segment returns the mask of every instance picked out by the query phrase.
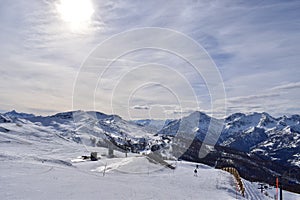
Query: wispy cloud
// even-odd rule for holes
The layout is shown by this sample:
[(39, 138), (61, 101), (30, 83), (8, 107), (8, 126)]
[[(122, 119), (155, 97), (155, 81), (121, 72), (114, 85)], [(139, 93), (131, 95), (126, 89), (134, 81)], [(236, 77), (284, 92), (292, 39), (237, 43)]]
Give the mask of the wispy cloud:
[(300, 88), (300, 82), (292, 82), (294, 83), (290, 83), (281, 85), (271, 88), (271, 90), (283, 90), (296, 89)]
[(235, 97), (227, 99), (227, 102), (232, 103), (239, 103), (243, 102), (256, 101), (261, 99), (265, 99), (270, 97), (274, 98), (272, 97), (278, 97), (281, 95), (277, 94), (261, 94), (257, 95), (253, 95), (245, 96)]
[(149, 106), (141, 105), (137, 105), (133, 106), (133, 109), (142, 110), (148, 110), (149, 108)]
[[(0, 37), (1, 46), (0, 57), (0, 86), (1, 90), (0, 107), (3, 110), (17, 109), (46, 115), (49, 110), (68, 110), (72, 108), (72, 100), (73, 84), (81, 64), (96, 45), (113, 35), (126, 30), (141, 27), (162, 27), (176, 30), (189, 36), (204, 47), (217, 65), (223, 79), (227, 95), (228, 112), (264, 111), (276, 114), (299, 112), (299, 83), (300, 21), (300, 3), (296, 1), (257, 1), (245, 2), (229, 1), (173, 1), (169, 2), (153, 1), (132, 2), (128, 1), (93, 1), (95, 11), (87, 28), (78, 32), (72, 32), (67, 23), (62, 20), (55, 6), (59, 1), (13, 1), (5, 0), (0, 7), (0, 22), (1, 26)], [(166, 52), (148, 49), (134, 52), (124, 56), (114, 63), (104, 75), (103, 79), (97, 84), (100, 74), (108, 60), (101, 61), (100, 54), (89, 61), (90, 68), (84, 72), (84, 78), (80, 79), (80, 94), (82, 98), (77, 105), (87, 109), (97, 109), (104, 112), (115, 112), (123, 116), (128, 116), (124, 110), (132, 109), (139, 113), (144, 112), (169, 113), (186, 112), (195, 109), (211, 111), (211, 97), (204, 78), (196, 74), (192, 67), (180, 58)], [(123, 48), (143, 38), (138, 37), (129, 39), (128, 44), (116, 44), (114, 48)], [(168, 41), (168, 36), (158, 35), (155, 42), (160, 43)], [(172, 109), (167, 110), (166, 105), (175, 105)], [(145, 83), (153, 83), (145, 87), (141, 87)], [(140, 109), (146, 104), (149, 109)], [(107, 52), (112, 52), (116, 49), (110, 48)], [(198, 98), (198, 105), (194, 98)], [(151, 108), (156, 107), (156, 112)]]

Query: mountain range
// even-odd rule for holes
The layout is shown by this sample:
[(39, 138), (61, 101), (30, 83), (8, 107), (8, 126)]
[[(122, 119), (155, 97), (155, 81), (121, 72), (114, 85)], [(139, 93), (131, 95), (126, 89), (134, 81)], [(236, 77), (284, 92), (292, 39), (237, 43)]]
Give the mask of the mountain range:
[[(160, 153), (165, 158), (180, 159), (204, 163), (218, 168), (233, 166), (238, 169), (242, 177), (252, 181), (260, 181), (275, 185), (275, 177), (280, 177), (286, 189), (300, 193), (300, 115), (283, 116), (276, 118), (266, 113), (235, 113), (223, 119), (216, 119), (198, 111), (180, 119), (156, 120), (147, 119), (132, 121), (127, 121), (116, 115), (107, 115), (103, 113), (92, 111), (74, 111), (59, 113), (49, 116), (40, 116), (12, 111), (0, 115), (0, 132), (9, 134), (14, 140), (2, 138), (0, 142), (23, 142), (17, 140), (16, 129), (23, 130), (24, 134), (28, 134), (29, 142), (37, 137), (50, 141), (52, 136), (73, 142), (82, 144), (87, 148), (94, 146), (102, 146), (107, 147), (112, 144), (118, 151), (144, 152), (155, 151)], [(202, 158), (200, 152), (205, 153)]]

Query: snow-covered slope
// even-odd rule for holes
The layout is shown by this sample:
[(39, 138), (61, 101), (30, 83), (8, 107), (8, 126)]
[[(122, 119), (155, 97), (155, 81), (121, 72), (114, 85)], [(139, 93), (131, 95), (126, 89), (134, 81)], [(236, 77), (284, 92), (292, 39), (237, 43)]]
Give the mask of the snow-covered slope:
[(12, 120), (10, 118), (0, 114), (0, 123), (3, 123), (12, 122)]
[[(238, 113), (231, 115), (223, 120), (222, 130), (217, 128), (222, 120), (212, 118), (204, 113), (199, 112), (195, 112), (190, 115), (178, 120), (174, 120), (165, 125), (165, 127), (159, 131), (159, 135), (170, 135), (182, 138), (185, 136), (190, 139), (187, 144), (185, 139), (176, 139), (173, 149), (180, 149), (178, 155), (183, 159), (206, 163), (212, 166), (218, 160), (222, 160), (223, 164), (218, 164), (221, 166), (228, 165), (238, 167), (242, 172), (242, 176), (257, 181), (264, 181), (274, 185), (275, 176), (279, 176), (286, 181), (285, 186), (294, 191), (300, 191), (300, 119), (299, 115), (286, 116), (275, 118), (267, 113), (252, 113), (248, 114)], [(204, 151), (209, 154), (203, 159), (199, 159), (199, 153), (203, 143), (215, 145), (216, 148), (209, 148)], [(221, 134), (216, 134), (216, 130), (220, 130)]]
[[(94, 162), (85, 160), (79, 158), (83, 155), (90, 155), (84, 146), (71, 140), (67, 140), (53, 133), (53, 127), (41, 127), (38, 123), (26, 124), (18, 125), (15, 123), (11, 123), (6, 127), (11, 129), (8, 133), (1, 132), (0, 137), (0, 178), (1, 182), (0, 187), (0, 199), (117, 199), (219, 199), (230, 200), (236, 197), (244, 199), (239, 193), (236, 193), (236, 186), (233, 177), (226, 172), (203, 165), (199, 165), (198, 173), (198, 177), (194, 177), (193, 173), (196, 163), (168, 161), (177, 166), (175, 171), (152, 162), (142, 155), (135, 154), (131, 154), (127, 157), (121, 152), (114, 152), (115, 158), (107, 158), (107, 149), (98, 147), (91, 147), (90, 150), (98, 152), (99, 160)], [(246, 191), (248, 196), (254, 196), (258, 199), (266, 199), (264, 196), (260, 195), (255, 186), (249, 186), (249, 191)]]
[[(5, 162), (22, 163), (26, 161), (36, 164), (40, 162), (62, 167), (79, 168), (83, 165), (85, 173), (100, 173), (106, 163), (110, 172), (132, 169), (136, 172), (148, 172), (151, 167), (145, 160), (139, 158), (108, 160), (95, 168), (81, 163), (74, 163), (70, 161), (86, 152), (90, 153), (94, 148), (107, 147), (112, 143), (115, 151), (124, 152), (116, 157), (124, 157), (125, 150), (147, 154), (150, 150), (159, 152), (166, 158), (173, 158), (172, 148), (178, 146), (183, 149), (182, 153), (187, 150), (186, 160), (194, 160), (214, 166), (215, 162), (221, 159), (235, 164), (244, 174), (247, 178), (262, 180), (267, 177), (270, 183), (275, 175), (288, 176), (284, 172), (288, 169), (293, 176), (286, 179), (299, 185), (300, 146), (299, 141), (299, 114), (288, 117), (275, 118), (265, 113), (243, 114), (239, 113), (232, 115), (223, 120), (215, 119), (201, 112), (195, 112), (188, 116), (178, 120), (168, 120), (160, 131), (156, 133), (159, 123), (143, 120), (135, 123), (126, 121), (115, 115), (108, 115), (98, 112), (71, 111), (45, 117), (11, 111), (13, 112), (0, 115), (0, 142), (1, 153), (0, 158)], [(197, 148), (202, 145), (194, 142), (194, 136), (199, 141), (213, 144), (215, 137), (218, 142), (216, 148), (208, 148), (212, 153), (202, 160), (198, 160)], [(220, 137), (215, 134), (223, 121), (221, 125), (223, 129)], [(250, 176), (246, 176), (254, 170), (257, 172)], [(141, 165), (146, 165), (150, 168), (144, 169)], [(210, 140), (206, 138), (208, 131), (210, 136)], [(134, 167), (127, 163), (136, 163)], [(174, 141), (173, 136), (179, 136)], [(298, 187), (291, 185), (294, 189)], [(152, 123), (152, 128), (148, 127)]]
[(146, 119), (142, 119), (140, 120), (133, 120), (132, 122), (147, 130), (151, 132), (155, 132), (155, 133), (159, 131), (167, 124), (171, 121), (173, 121), (168, 119), (166, 120), (162, 120)]
[[(300, 152), (300, 115), (293, 115), (289, 117), (285, 116), (278, 118), (273, 117), (267, 113), (253, 113), (247, 114), (239, 113), (235, 113), (226, 118), (224, 121), (223, 129), (220, 136), (216, 135), (215, 142), (216, 140), (218, 145), (229, 147), (241, 151), (249, 153), (251, 152), (259, 154), (267, 158), (275, 160), (279, 160), (283, 163), (289, 163), (300, 167), (299, 163), (300, 163), (298, 152)], [(214, 135), (210, 133), (209, 127), (210, 125), (214, 126), (218, 120), (210, 117), (203, 113), (195, 112), (190, 115), (182, 119), (174, 120), (167, 124), (165, 126), (159, 133), (165, 135), (176, 135), (183, 121), (186, 121), (190, 123), (185, 123), (185, 127), (190, 130), (196, 130), (196, 136), (200, 141), (204, 141), (205, 138), (209, 133), (212, 138)], [(199, 123), (194, 123), (195, 118), (199, 119)]]
[[(23, 113), (18, 113), (15, 111), (7, 113), (1, 118), (3, 122), (12, 122), (19, 125), (20, 130), (29, 128), (33, 132), (40, 129), (46, 129), (65, 139), (70, 140), (90, 146), (94, 146), (103, 139), (112, 138), (121, 143), (124, 143), (125, 138), (133, 143), (138, 141), (142, 138), (146, 138), (153, 137), (153, 134), (142, 129), (134, 123), (126, 121), (115, 115), (108, 115), (98, 112), (91, 112), (75, 111), (60, 113), (50, 116), (42, 117), (44, 116), (35, 116)], [(1, 126), (9, 130), (14, 126), (8, 123)], [(10, 120), (11, 117), (14, 120)]]
[[(54, 134), (52, 127), (42, 128), (37, 124), (31, 124), (27, 128), (11, 123), (9, 133), (0, 132), (0, 178), (1, 182), (0, 187), (0, 199), (117, 199), (135, 199), (139, 200), (150, 199), (197, 199), (214, 200), (218, 199), (231, 200), (236, 198), (241, 199), (266, 200), (271, 198), (261, 195), (256, 185), (244, 180), (242, 180), (246, 188), (245, 199), (236, 189), (236, 184), (233, 176), (226, 172), (209, 167), (201, 164), (182, 161), (168, 161), (176, 167), (175, 171), (152, 162), (142, 155), (134, 154), (130, 154), (126, 158), (123, 152), (114, 152), (115, 158), (107, 158), (107, 149), (99, 147), (91, 147), (91, 151), (98, 152), (99, 160), (94, 162), (81, 159), (81, 155), (89, 155), (89, 153), (83, 145), (70, 140), (66, 140)], [(292, 193), (285, 193), (284, 195), (288, 194), (286, 200), (293, 200), (297, 199), (297, 195)], [(197, 178), (194, 175), (195, 165), (199, 165)]]
[(293, 115), (289, 117), (285, 116), (279, 118), (275, 118), (266, 113), (253, 113), (247, 115), (231, 116), (226, 119), (225, 124), (226, 124), (223, 133), (223, 137), (219, 141), (221, 145), (228, 146), (242, 151), (255, 153), (269, 159), (279, 161), (281, 164), (288, 163), (292, 165), (300, 167), (299, 157), (297, 156), (297, 152), (300, 152), (300, 115)]

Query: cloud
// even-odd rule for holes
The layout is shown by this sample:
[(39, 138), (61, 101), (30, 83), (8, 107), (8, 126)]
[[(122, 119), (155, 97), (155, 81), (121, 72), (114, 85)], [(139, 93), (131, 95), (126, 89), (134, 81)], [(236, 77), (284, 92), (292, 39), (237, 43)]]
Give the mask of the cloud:
[[(81, 64), (95, 46), (113, 35), (129, 29), (141, 27), (160, 27), (172, 29), (186, 34), (203, 46), (217, 65), (223, 79), (227, 95), (228, 113), (260, 110), (277, 114), (299, 112), (298, 105), (300, 94), (294, 90), (299, 88), (299, 51), (300, 15), (298, 11), (300, 4), (296, 1), (277, 2), (255, 1), (248, 2), (224, 1), (196, 1), (192, 2), (176, 1), (162, 3), (158, 1), (137, 2), (123, 1), (108, 2), (102, 1), (94, 2), (94, 15), (87, 29), (77, 32), (72, 32), (67, 24), (62, 21), (55, 8), (56, 1), (13, 1), (5, 0), (0, 7), (0, 21), (1, 25), (0, 38), (1, 45), (0, 58), (1, 111), (15, 109), (43, 114), (53, 110), (69, 110), (72, 106), (73, 84)], [(167, 52), (148, 49), (149, 50), (136, 51), (122, 57), (107, 70), (101, 81), (97, 84), (99, 78), (107, 60), (101, 61), (102, 57), (96, 56), (89, 63), (90, 68), (84, 72), (84, 78), (80, 79), (80, 97), (76, 109), (95, 109), (109, 113), (114, 112), (123, 116), (127, 115), (125, 111), (132, 108), (136, 111), (145, 111), (134, 106), (145, 105), (177, 105), (166, 112), (175, 113), (179, 110), (199, 109), (212, 112), (212, 100), (204, 77), (196, 73), (191, 66), (180, 58)], [(127, 44), (116, 43), (114, 48), (105, 49), (107, 54), (129, 46), (144, 38), (152, 37), (146, 34), (130, 38)], [(155, 42), (161, 44), (170, 40), (173, 35), (157, 35)], [(133, 70), (139, 66), (151, 63), (161, 64), (159, 71), (154, 65), (141, 71)], [(152, 82), (151, 86), (138, 88), (142, 82)], [(130, 88), (138, 89), (132, 96)], [(199, 101), (200, 105), (195, 105), (195, 96)], [(175, 100), (177, 95), (181, 101)], [(186, 45), (182, 42), (182, 49)], [(206, 65), (203, 61), (204, 71)]]
[(259, 94), (257, 95), (253, 95), (245, 96), (235, 97), (227, 99), (227, 102), (234, 103), (239, 103), (247, 101), (255, 101), (268, 98), (273, 97), (271, 98), (275, 97), (279, 97), (281, 95), (277, 94)]
[(132, 109), (143, 110), (149, 110), (149, 107), (145, 105), (136, 105), (132, 107), (134, 108)]
[(284, 90), (295, 89), (300, 88), (300, 82), (292, 82), (294, 83), (290, 83), (282, 85), (281, 85), (271, 88), (271, 90)]

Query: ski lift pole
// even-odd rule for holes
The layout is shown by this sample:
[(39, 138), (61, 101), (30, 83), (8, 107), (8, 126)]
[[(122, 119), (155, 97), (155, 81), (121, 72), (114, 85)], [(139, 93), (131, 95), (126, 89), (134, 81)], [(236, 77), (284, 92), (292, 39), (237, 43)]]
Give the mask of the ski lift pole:
[(280, 200), (283, 200), (283, 195), (282, 191), (283, 193), (282, 188), (282, 183), (280, 183), (279, 188), (280, 186), (279, 191), (280, 189), (279, 195), (280, 193), (279, 197), (280, 195)]
[(238, 183), (236, 181), (236, 199), (238, 199), (238, 194), (237, 196), (238, 192)]
[(276, 177), (276, 200), (278, 200), (278, 192), (279, 182), (278, 177)]
[(103, 172), (103, 176), (105, 176), (106, 169), (107, 165), (107, 164), (106, 162)]

